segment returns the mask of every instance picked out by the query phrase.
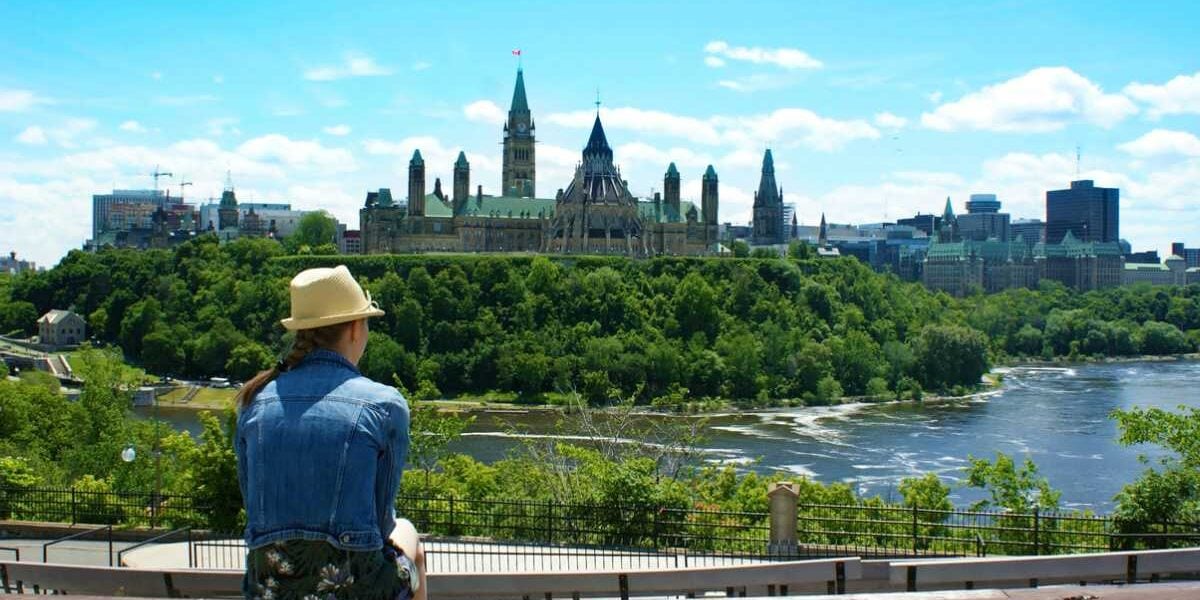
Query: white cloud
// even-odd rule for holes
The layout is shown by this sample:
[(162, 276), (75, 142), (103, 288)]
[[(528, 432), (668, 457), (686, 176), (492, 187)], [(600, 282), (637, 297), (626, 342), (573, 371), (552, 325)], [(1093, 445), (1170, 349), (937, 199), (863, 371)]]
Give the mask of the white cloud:
[(327, 134), (337, 136), (343, 136), (347, 135), (351, 132), (351, 128), (349, 126), (342, 124), (326, 127), (322, 130)]
[(773, 64), (786, 69), (817, 69), (823, 66), (822, 62), (813, 58), (805, 52), (794, 48), (772, 48), (733, 46), (724, 41), (716, 40), (708, 43), (703, 50), (710, 55), (719, 55), (731, 60), (750, 62), (756, 64)]
[[(601, 118), (606, 129), (624, 129), (641, 133), (667, 135), (706, 145), (731, 144), (740, 147), (760, 148), (768, 144), (779, 144), (784, 147), (803, 145), (816, 150), (827, 152), (839, 149), (849, 142), (859, 139), (877, 139), (881, 133), (864, 120), (845, 121), (823, 117), (807, 109), (785, 108), (764, 114), (745, 116), (715, 116), (704, 119), (630, 107), (601, 108)], [(545, 118), (552, 124), (575, 129), (591, 128), (596, 113), (588, 111), (575, 111), (566, 113), (552, 113)]]
[(44, 130), (38, 126), (29, 126), (16, 136), (15, 139), (17, 142), (29, 145), (45, 145), (48, 141)]
[(417, 71), (422, 71), (431, 68), (431, 63), (424, 61), (416, 61), (412, 66), (412, 70)]
[(304, 79), (312, 81), (330, 81), (353, 77), (380, 76), (390, 75), (392, 71), (375, 63), (371, 57), (361, 53), (346, 53), (343, 58), (343, 62), (338, 65), (316, 67), (305, 71), (303, 75)]
[(136, 120), (127, 120), (119, 125), (119, 130), (135, 133), (144, 133), (148, 130)]
[[(709, 121), (692, 117), (676, 115), (661, 111), (647, 110), (630, 107), (601, 108), (601, 117), (606, 128), (626, 129), (646, 133), (664, 134), (687, 139), (697, 143), (712, 144), (720, 143), (721, 137), (715, 126)], [(595, 113), (587, 110), (564, 113), (554, 113), (546, 116), (547, 122), (566, 127), (580, 129), (591, 129), (595, 118)]]
[(874, 121), (877, 126), (887, 129), (900, 129), (905, 127), (908, 123), (908, 119), (886, 112), (877, 113), (874, 117)]
[(710, 55), (705, 57), (704, 62), (707, 66), (714, 68), (719, 68), (725, 66), (727, 62), (716, 56)]
[(861, 139), (876, 139), (880, 137), (879, 131), (863, 120), (844, 121), (820, 116), (810, 110), (799, 108), (783, 108), (764, 115), (730, 118), (721, 117), (714, 120), (725, 127), (724, 139), (742, 146), (772, 144), (788, 147), (802, 145), (824, 152), (831, 152), (839, 149), (849, 142)]
[(45, 128), (40, 126), (29, 126), (21, 132), (14, 138), (17, 142), (29, 145), (44, 145), (51, 141), (64, 148), (74, 148), (78, 145), (77, 140), (79, 136), (96, 128), (96, 120), (72, 118), (64, 121), (56, 127)]
[(940, 105), (931, 112), (923, 114), (921, 119), (923, 126), (940, 131), (979, 130), (1002, 132), (1046, 132), (1060, 130), (1069, 123), (1081, 121), (1108, 128), (1139, 110), (1127, 97), (1119, 94), (1107, 94), (1097, 85), (1066, 67), (1042, 67), (1008, 80), (968, 94), (958, 100)]
[(237, 126), (239, 119), (232, 117), (220, 117), (209, 119), (206, 123), (206, 130), (208, 135), (215, 137), (220, 137), (227, 134), (236, 136), (240, 136), (242, 132)]
[(771, 75), (758, 73), (731, 79), (719, 80), (717, 83), (718, 86), (738, 92), (748, 93), (785, 87), (791, 83), (789, 79), (776, 75)]
[(281, 134), (269, 134), (246, 141), (237, 148), (237, 153), (251, 159), (282, 164), (292, 167), (301, 167), (317, 169), (327, 172), (347, 172), (356, 170), (357, 166), (354, 157), (349, 151), (342, 148), (328, 148), (316, 141), (293, 140)]
[(931, 103), (936, 104), (940, 103), (943, 97), (943, 93), (939, 90), (938, 91), (934, 91), (926, 95), (926, 97)]
[(506, 116), (504, 110), (494, 102), (489, 100), (479, 100), (463, 106), (463, 115), (469, 120), (473, 121), (499, 125), (505, 122)]
[(1155, 129), (1138, 138), (1118, 146), (1119, 149), (1134, 156), (1142, 158), (1177, 155), (1182, 156), (1200, 156), (1200, 138), (1193, 134), (1188, 132), (1159, 129)]
[(43, 101), (32, 92), (27, 90), (17, 90), (0, 90), (0, 112), (20, 112), (26, 110)]
[(1124, 93), (1150, 106), (1148, 113), (1151, 118), (1158, 118), (1163, 115), (1182, 114), (1200, 114), (1200, 71), (1192, 75), (1179, 75), (1162, 85), (1132, 83), (1125, 87)]

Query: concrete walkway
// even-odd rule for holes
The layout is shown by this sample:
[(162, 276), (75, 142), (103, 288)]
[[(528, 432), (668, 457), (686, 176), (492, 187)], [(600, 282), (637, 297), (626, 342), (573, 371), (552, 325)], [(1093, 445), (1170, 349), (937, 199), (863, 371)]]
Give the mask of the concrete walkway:
[(1179, 582), (1175, 583), (1153, 583), (1117, 586), (1100, 585), (1092, 586), (1047, 586), (1034, 589), (974, 590), (959, 590), (906, 593), (884, 593), (802, 596), (810, 600), (1024, 600), (1200, 600), (1200, 582)]

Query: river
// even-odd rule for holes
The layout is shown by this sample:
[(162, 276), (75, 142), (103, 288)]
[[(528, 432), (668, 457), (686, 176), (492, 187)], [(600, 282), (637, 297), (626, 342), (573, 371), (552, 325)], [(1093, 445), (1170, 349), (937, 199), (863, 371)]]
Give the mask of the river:
[[(1062, 491), (1063, 506), (1107, 511), (1112, 508), (1112, 497), (1145, 468), (1138, 460), (1138, 454), (1156, 455), (1153, 448), (1124, 448), (1117, 443), (1117, 426), (1109, 417), (1110, 411), (1138, 406), (1173, 409), (1179, 405), (1200, 406), (1200, 361), (1172, 362), (1102, 363), (1055, 367), (1021, 367), (1004, 370), (1004, 385), (998, 390), (961, 400), (921, 403), (860, 404), (723, 414), (710, 417), (705, 441), (706, 460), (766, 472), (780, 470), (826, 482), (846, 482), (861, 494), (898, 498), (895, 487), (901, 478), (933, 471), (950, 484), (959, 484), (969, 456), (993, 458), (996, 451), (1032, 459), (1053, 487)], [(521, 443), (512, 430), (534, 435), (553, 434), (556, 415), (545, 411), (481, 411), (474, 425), (453, 447), (487, 462), (501, 458)], [(194, 416), (186, 411), (164, 411), (163, 416), (180, 428), (196, 431)], [(955, 486), (952, 498), (958, 505), (978, 498), (977, 492)]]

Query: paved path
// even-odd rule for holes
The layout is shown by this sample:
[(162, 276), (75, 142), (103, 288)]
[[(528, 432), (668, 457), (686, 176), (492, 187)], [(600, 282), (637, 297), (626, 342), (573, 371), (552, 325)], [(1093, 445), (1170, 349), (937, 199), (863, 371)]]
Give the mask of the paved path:
[(1093, 600), (1200, 600), (1200, 582), (1180, 582), (1175, 583), (1141, 584), (1129, 586), (1049, 586), (1033, 589), (975, 590), (960, 590), (933, 592), (901, 593), (885, 593), (803, 596), (808, 600)]
[[(71, 540), (48, 547), (48, 562), (93, 566), (107, 566), (109, 562), (109, 544), (105, 541), (79, 540)], [(21, 539), (2, 539), (0, 543), (1, 548), (15, 548), (20, 551), (20, 562), (42, 562), (43, 556), (42, 545), (51, 540)], [(114, 541), (112, 545), (112, 562), (116, 565), (117, 553), (137, 542), (128, 542)], [(14, 552), (0, 550), (0, 558), (11, 561), (14, 557)]]

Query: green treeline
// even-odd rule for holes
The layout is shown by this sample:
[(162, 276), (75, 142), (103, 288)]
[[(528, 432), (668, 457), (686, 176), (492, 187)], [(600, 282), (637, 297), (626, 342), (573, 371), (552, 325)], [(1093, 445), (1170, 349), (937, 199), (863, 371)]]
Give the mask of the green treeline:
[(361, 368), (375, 380), (399, 382), (416, 397), (516, 395), (527, 401), (556, 401), (576, 391), (594, 405), (625, 397), (666, 408), (686, 408), (723, 398), (746, 405), (831, 403), (843, 397), (919, 398), (923, 391), (962, 391), (974, 387), (991, 364), (1017, 357), (1048, 358), (1192, 353), (1200, 340), (1200, 285), (1183, 288), (1130, 287), (1078, 295), (1050, 282), (1038, 289), (956, 299), (874, 272), (854, 259), (774, 258), (738, 259), (492, 256), (286, 256), (283, 246), (267, 239), (244, 239), (222, 245), (209, 235), (170, 250), (105, 250), (95, 254), (73, 251), (50, 271), (0, 278), (0, 331), (32, 333), (36, 316), (51, 308), (70, 308), (85, 316), (96, 339), (120, 347), (128, 360), (157, 375), (245, 379), (271, 363), (286, 344), (277, 321), (288, 312), (287, 280), (305, 267), (346, 263), (388, 314), (372, 322), (372, 339)]

